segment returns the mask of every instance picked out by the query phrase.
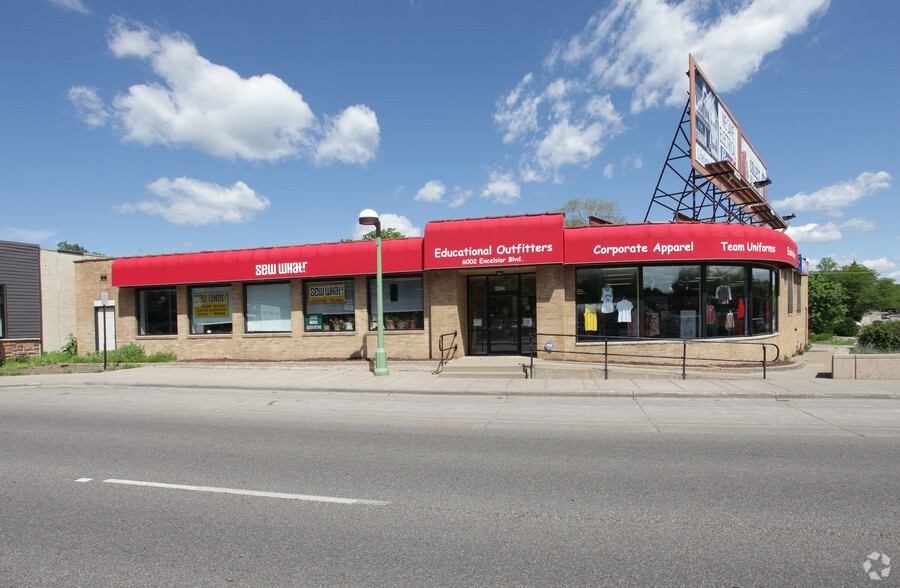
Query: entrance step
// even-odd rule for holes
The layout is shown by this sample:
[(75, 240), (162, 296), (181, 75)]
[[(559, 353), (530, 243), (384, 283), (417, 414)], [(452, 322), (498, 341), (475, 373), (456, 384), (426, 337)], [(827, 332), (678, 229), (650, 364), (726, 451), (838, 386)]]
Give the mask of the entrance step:
[(457, 378), (489, 378), (522, 379), (526, 378), (526, 367), (530, 361), (527, 357), (517, 356), (467, 356), (450, 361), (444, 366), (440, 377)]

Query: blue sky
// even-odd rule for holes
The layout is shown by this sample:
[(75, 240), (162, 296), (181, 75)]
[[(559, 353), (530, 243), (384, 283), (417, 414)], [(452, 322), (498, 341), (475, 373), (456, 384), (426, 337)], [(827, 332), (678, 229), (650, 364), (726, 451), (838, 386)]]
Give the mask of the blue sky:
[(686, 100), (688, 53), (694, 56), (767, 165), (772, 180), (768, 196), (780, 215), (797, 214), (789, 231), (806, 257), (862, 262), (886, 276), (900, 278), (900, 220), (897, 212), (898, 60), (900, 44), (893, 29), (900, 12), (895, 0), (593, 1), (416, 0), (289, 2), (182, 1), (14, 0), (5, 4), (0, 29), (2, 75), (0, 157), (4, 211), (0, 224), (0, 239), (54, 245), (60, 241), (76, 242), (95, 252), (123, 256), (328, 242), (359, 236), (358, 211), (374, 207), (386, 224), (414, 237), (432, 220), (547, 212), (578, 196), (618, 201), (629, 222), (642, 222)]

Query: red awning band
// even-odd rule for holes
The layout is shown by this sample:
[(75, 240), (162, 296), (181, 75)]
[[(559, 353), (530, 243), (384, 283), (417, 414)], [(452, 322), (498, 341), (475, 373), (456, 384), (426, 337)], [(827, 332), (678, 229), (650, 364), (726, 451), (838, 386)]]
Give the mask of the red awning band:
[[(758, 226), (702, 223), (670, 223), (564, 228), (562, 213), (520, 216), (433, 222), (426, 224), (425, 237), (382, 241), (383, 272), (390, 274), (437, 269), (462, 269), (549, 264), (569, 264), (707, 261), (762, 261), (788, 264), (797, 268), (797, 245), (782, 232)], [(114, 259), (112, 267), (112, 285), (116, 287), (245, 281), (374, 274), (376, 270), (375, 242), (371, 241), (353, 242)]]

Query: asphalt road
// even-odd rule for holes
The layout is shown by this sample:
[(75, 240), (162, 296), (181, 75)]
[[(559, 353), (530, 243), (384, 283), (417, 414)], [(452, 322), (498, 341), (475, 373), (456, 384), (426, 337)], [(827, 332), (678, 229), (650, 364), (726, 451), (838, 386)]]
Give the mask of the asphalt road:
[(0, 586), (143, 585), (241, 585), (264, 586), (357, 585), (444, 585), (887, 586), (900, 584), (900, 569), (876, 583), (866, 573), (885, 570), (880, 555), (900, 556), (900, 438), (797, 434), (657, 433), (401, 426), (363, 423), (323, 423), (210, 414), (172, 414), (0, 406)]

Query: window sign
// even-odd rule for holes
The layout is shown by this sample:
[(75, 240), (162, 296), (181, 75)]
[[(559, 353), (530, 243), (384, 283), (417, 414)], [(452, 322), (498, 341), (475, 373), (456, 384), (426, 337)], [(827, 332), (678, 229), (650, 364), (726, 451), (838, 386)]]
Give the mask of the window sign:
[(307, 288), (308, 295), (307, 300), (308, 304), (333, 304), (340, 303), (342, 304), (346, 302), (346, 291), (344, 283), (334, 283), (332, 284), (324, 284), (308, 285)]
[(311, 315), (306, 315), (306, 331), (322, 331), (323, 329), (322, 314), (313, 314)]
[(195, 334), (231, 333), (232, 329), (230, 286), (214, 286), (212, 287), (197, 287), (191, 288), (191, 332)]
[(352, 279), (346, 281), (310, 282), (305, 285), (306, 299), (306, 315), (310, 317), (316, 315), (320, 315), (320, 321), (316, 326), (306, 321), (306, 331), (355, 331), (354, 283)]

